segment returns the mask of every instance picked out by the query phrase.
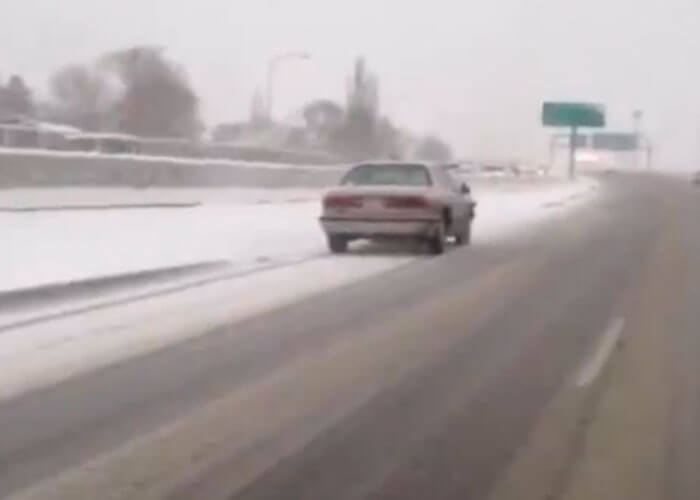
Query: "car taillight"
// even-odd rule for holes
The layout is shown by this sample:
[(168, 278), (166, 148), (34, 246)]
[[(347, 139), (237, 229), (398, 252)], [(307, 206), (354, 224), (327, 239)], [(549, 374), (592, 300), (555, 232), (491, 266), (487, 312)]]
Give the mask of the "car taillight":
[(411, 209), (417, 209), (428, 208), (430, 205), (428, 200), (421, 196), (394, 196), (390, 197), (384, 197), (383, 203), (386, 208)]
[(355, 196), (339, 195), (327, 195), (323, 200), (323, 206), (326, 208), (356, 208), (362, 206), (362, 197)]

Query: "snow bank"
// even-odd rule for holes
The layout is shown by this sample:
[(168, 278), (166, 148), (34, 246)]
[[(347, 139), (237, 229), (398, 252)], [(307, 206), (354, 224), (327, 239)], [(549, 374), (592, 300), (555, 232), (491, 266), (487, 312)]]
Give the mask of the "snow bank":
[(163, 204), (176, 204), (189, 205), (206, 203), (211, 204), (264, 203), (311, 201), (317, 200), (322, 192), (319, 188), (246, 188), (233, 187), (229, 188), (179, 188), (175, 189), (157, 188), (139, 190), (124, 188), (24, 188), (0, 190), (0, 209), (16, 209), (26, 207), (48, 207), (71, 206), (93, 207), (108, 205), (116, 206), (123, 205), (146, 204), (158, 205)]
[(508, 186), (502, 185), (497, 188), (480, 186), (473, 189), (475, 198), (478, 202), (477, 211), (473, 233), (477, 241), (483, 242), (492, 241), (520, 230), (528, 230), (533, 224), (552, 217), (566, 214), (566, 210), (591, 197), (599, 188), (598, 183), (592, 179), (582, 178), (575, 182), (557, 181), (531, 185), (512, 184)]
[(0, 291), (8, 290), (158, 268), (177, 266), (212, 260), (229, 260), (243, 267), (250, 268), (269, 263), (273, 259), (278, 262), (288, 258), (302, 257), (323, 247), (323, 240), (315, 218), (318, 207), (316, 203), (294, 204), (268, 205), (213, 205), (194, 208), (111, 211), (0, 214), (0, 233), (11, 246), (3, 250), (0, 275)]

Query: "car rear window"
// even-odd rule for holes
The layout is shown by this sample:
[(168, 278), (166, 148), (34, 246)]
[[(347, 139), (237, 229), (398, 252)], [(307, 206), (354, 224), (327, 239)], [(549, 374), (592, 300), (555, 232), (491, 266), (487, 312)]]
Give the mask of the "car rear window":
[(418, 164), (367, 164), (354, 167), (351, 171), (346, 174), (342, 181), (342, 185), (369, 186), (399, 185), (404, 186), (427, 186), (431, 185), (431, 181), (429, 173), (425, 166)]

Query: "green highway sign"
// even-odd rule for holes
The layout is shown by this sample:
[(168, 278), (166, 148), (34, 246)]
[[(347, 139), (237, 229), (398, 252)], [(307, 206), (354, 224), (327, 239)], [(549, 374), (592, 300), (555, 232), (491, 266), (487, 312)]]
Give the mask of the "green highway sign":
[(569, 141), (569, 175), (572, 180), (575, 176), (576, 162), (576, 149), (583, 144), (588, 144), (579, 138), (578, 127), (605, 127), (605, 111), (603, 106), (599, 104), (576, 102), (544, 102), (542, 106), (542, 114), (541, 118), (543, 126), (566, 127), (570, 128)]
[(542, 108), (542, 124), (546, 126), (567, 127), (605, 127), (605, 111), (602, 105), (590, 103), (560, 102), (544, 102)]

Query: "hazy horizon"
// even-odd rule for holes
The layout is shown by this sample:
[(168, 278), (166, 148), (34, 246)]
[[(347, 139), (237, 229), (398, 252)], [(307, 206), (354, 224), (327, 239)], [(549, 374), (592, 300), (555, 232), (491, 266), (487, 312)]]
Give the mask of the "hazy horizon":
[(619, 130), (631, 129), (633, 109), (644, 110), (643, 126), (656, 146), (656, 165), (662, 168), (693, 168), (700, 154), (697, 88), (700, 76), (693, 63), (700, 46), (700, 6), (691, 0), (656, 1), (645, 4), (624, 0), (611, 3), (598, 0), (570, 5), (554, 0), (505, 0), (486, 3), (434, 0), (430, 2), (325, 2), (321, 0), (274, 1), (139, 1), (39, 0), (26, 4), (0, 0), (3, 13), (0, 24), (6, 42), (0, 45), (0, 77), (19, 74), (43, 97), (49, 75), (66, 64), (89, 62), (105, 52), (135, 45), (158, 45), (167, 48), (168, 57), (184, 66), (202, 103), (202, 114), (208, 125), (247, 118), (252, 92), (264, 84), (267, 61), (276, 54), (292, 50), (308, 51), (312, 57), (307, 61), (291, 61), (279, 69), (275, 90), (275, 114), (285, 118), (311, 99), (325, 97), (344, 101), (346, 80), (356, 56), (363, 56), (380, 81), (381, 110), (401, 126), (420, 133), (434, 132), (448, 140), (458, 154), (532, 160), (546, 158), (549, 131), (539, 124), (540, 105), (545, 98), (601, 102), (607, 106), (609, 128)]

